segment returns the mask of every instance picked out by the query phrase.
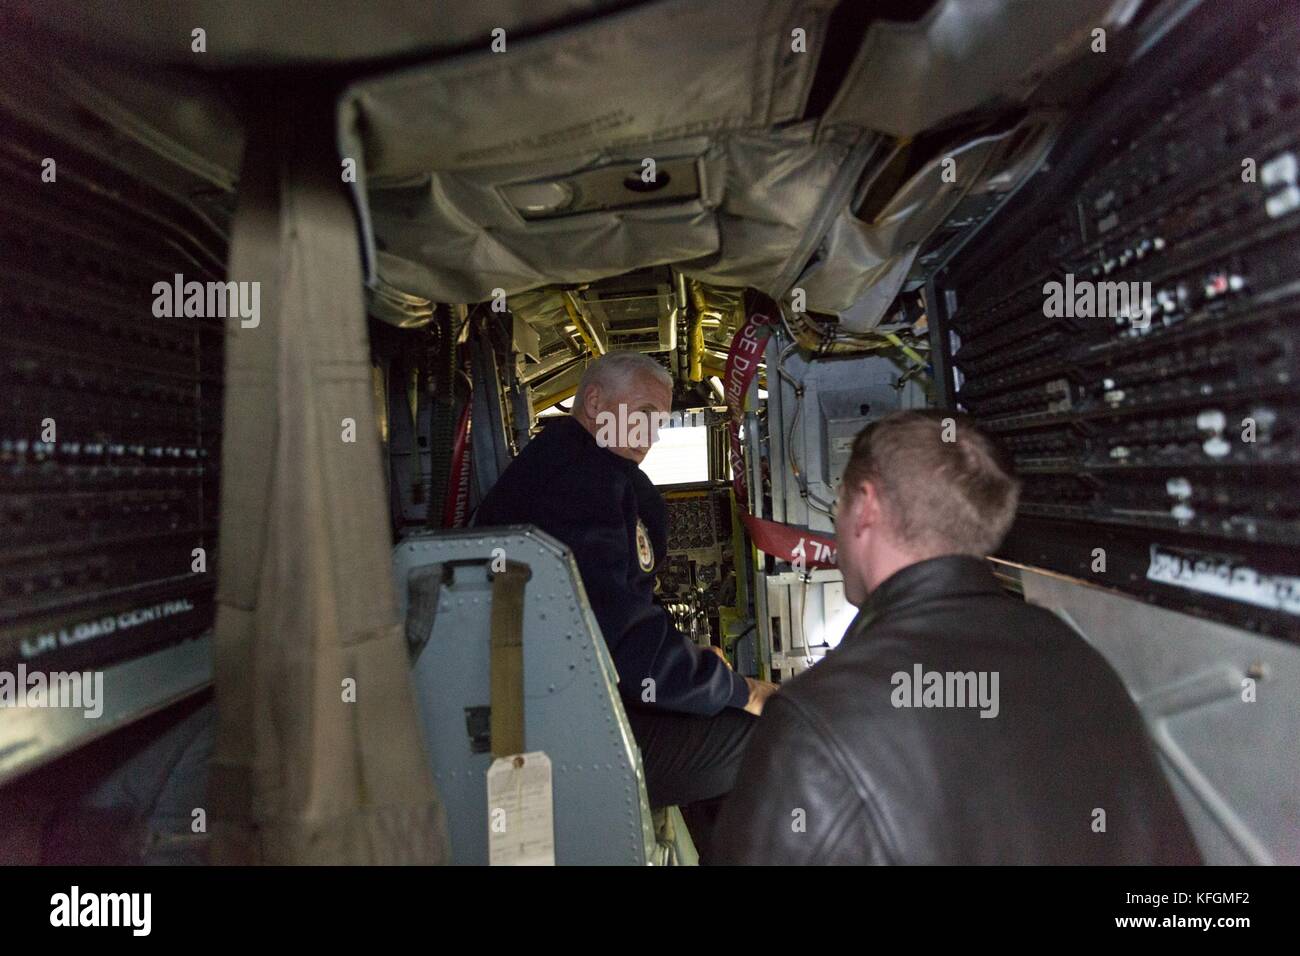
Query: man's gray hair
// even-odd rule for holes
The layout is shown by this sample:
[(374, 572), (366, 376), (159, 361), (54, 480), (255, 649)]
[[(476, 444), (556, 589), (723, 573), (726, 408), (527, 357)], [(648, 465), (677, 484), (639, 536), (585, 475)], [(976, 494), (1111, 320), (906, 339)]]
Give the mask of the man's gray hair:
[(601, 355), (589, 363), (580, 380), (575, 399), (579, 402), (589, 386), (596, 385), (604, 389), (617, 392), (628, 386), (637, 373), (649, 373), (671, 390), (673, 381), (669, 371), (648, 355), (637, 351), (619, 350)]

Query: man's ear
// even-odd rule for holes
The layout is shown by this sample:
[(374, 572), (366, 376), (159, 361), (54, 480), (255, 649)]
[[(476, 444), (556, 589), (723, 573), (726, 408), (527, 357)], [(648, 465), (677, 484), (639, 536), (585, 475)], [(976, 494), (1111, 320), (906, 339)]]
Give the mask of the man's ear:
[(858, 493), (854, 496), (853, 529), (859, 534), (866, 531), (878, 529), (882, 518), (880, 498), (875, 485), (870, 481), (865, 481), (859, 486)]
[(593, 422), (597, 420), (601, 407), (601, 390), (599, 385), (590, 384), (580, 397), (582, 409), (586, 418)]

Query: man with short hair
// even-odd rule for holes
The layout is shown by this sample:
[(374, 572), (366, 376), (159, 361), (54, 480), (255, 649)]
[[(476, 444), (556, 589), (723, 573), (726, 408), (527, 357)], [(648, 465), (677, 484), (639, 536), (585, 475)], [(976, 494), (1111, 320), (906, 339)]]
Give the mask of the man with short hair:
[(587, 367), (578, 387), (571, 415), (550, 423), (519, 453), (480, 505), (474, 521), (478, 526), (533, 524), (568, 546), (574, 554), (587, 596), (611, 654), (629, 722), (640, 748), (651, 807), (680, 805), (703, 856), (707, 851), (707, 829), (716, 813), (716, 799), (730, 790), (754, 722), (776, 685), (736, 675), (720, 648), (702, 649), (675, 628), (666, 610), (654, 601), (654, 573), (667, 552), (666, 508), (662, 496), (639, 467), (671, 408), (672, 380), (666, 369), (644, 353), (621, 351), (600, 356)]
[(1198, 853), (1131, 698), (1104, 658), (1056, 616), (1003, 591), (983, 558), (999, 546), (1015, 515), (1019, 485), (998, 449), (964, 415), (909, 410), (872, 423), (856, 437), (844, 476), (836, 516), (837, 551), (847, 599), (862, 609), (838, 647), (813, 668), (781, 687), (753, 736), (732, 796), (725, 802), (714, 834), (715, 860), (730, 863), (1092, 863), (1198, 863)]

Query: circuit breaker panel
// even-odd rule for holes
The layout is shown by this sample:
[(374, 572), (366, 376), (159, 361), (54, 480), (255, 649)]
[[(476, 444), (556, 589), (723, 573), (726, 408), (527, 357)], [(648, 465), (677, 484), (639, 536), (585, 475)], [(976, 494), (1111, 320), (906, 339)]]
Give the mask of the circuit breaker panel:
[(958, 261), (930, 291), (936, 343), (948, 368), (952, 401), (1005, 443), (1024, 482), (1019, 518), (1001, 556), (1141, 595), (1148, 600), (1262, 633), (1293, 637), (1300, 628), (1300, 417), (1300, 77), (1295, 16), (1283, 16), (1270, 23), (1223, 27), (1222, 47), (1141, 111), (1105, 117), (1071, 136), (1104, 144), (1080, 171), (1077, 187), (1060, 191), (1021, 239), (983, 250), (976, 263)]
[[(213, 224), (200, 219), (173, 196), (0, 110), (7, 132), (0, 154), (0, 198), (7, 212), (0, 229), (4, 253), (0, 299), (7, 337), (0, 365), (0, 665), (65, 668), (113, 663), (204, 632), (213, 622), (223, 369), (223, 321), (168, 311), (172, 282), (220, 279), (224, 272), (225, 239)], [(26, 161), (27, 155), (62, 157), (55, 182), (41, 184), (41, 167)]]

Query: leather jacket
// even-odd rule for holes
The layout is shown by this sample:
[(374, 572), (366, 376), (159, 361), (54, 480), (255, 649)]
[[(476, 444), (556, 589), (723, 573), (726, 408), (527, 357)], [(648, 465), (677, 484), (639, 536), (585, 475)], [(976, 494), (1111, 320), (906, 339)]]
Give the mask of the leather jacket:
[(1005, 592), (982, 559), (953, 555), (922, 561), (898, 571), (876, 589), (840, 645), (813, 668), (789, 682), (767, 703), (713, 837), (714, 859), (721, 863), (1097, 864), (1201, 862), (1192, 838), (1154, 752), (1138, 711), (1117, 674), (1099, 653), (1057, 616)]

